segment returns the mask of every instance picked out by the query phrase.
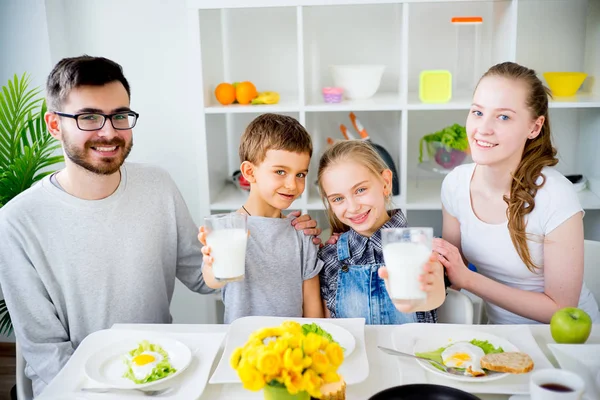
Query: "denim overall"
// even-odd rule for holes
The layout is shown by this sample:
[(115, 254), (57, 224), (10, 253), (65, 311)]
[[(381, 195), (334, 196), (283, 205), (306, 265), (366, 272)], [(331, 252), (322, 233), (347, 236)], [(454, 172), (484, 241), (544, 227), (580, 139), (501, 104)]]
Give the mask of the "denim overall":
[(400, 324), (418, 322), (416, 313), (405, 314), (398, 311), (395, 307), (386, 290), (384, 280), (378, 277), (378, 268), (384, 264), (350, 265), (347, 261), (350, 257), (348, 234), (344, 233), (339, 238), (337, 245), (337, 253), (338, 259), (342, 265), (338, 272), (335, 314), (337, 318), (366, 318), (366, 324), (382, 325), (389, 324)]

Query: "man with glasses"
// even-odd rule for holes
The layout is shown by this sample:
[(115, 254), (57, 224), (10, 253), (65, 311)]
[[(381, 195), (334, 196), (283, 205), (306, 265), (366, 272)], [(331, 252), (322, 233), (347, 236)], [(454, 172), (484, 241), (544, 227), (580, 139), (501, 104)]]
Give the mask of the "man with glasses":
[[(35, 395), (39, 394), (63, 366), (83, 339), (92, 332), (110, 327), (115, 323), (170, 323), (172, 319), (169, 310), (176, 277), (192, 290), (199, 293), (212, 292), (203, 281), (201, 270), (202, 256), (197, 238), (197, 228), (174, 182), (164, 170), (151, 166), (124, 162), (133, 147), (132, 131), (140, 114), (130, 109), (130, 88), (119, 65), (107, 59), (84, 56), (60, 60), (47, 79), (48, 111), (45, 118), (49, 133), (61, 143), (65, 158), (65, 168), (49, 176), (8, 203), (0, 211), (0, 282), (13, 323), (17, 339), (27, 363), (26, 373), (32, 380)], [(316, 223), (306, 216), (295, 225), (298, 229), (315, 228)], [(318, 234), (318, 229), (306, 229), (306, 234)]]

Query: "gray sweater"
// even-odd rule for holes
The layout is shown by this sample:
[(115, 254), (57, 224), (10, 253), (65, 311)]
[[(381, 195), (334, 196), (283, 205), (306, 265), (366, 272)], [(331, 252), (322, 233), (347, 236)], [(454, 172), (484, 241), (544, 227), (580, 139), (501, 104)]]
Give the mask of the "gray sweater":
[(170, 323), (172, 319), (169, 310), (176, 277), (192, 290), (201, 293), (211, 292), (202, 279), (200, 245), (197, 239), (197, 228), (175, 184), (166, 172), (154, 167), (128, 163), (121, 168), (122, 178), (118, 189), (106, 199), (92, 201), (79, 199), (54, 186), (48, 177), (18, 196), (0, 209), (0, 284), (12, 318), (17, 339), (27, 363), (26, 373), (33, 381), (35, 394), (39, 394), (63, 366), (83, 339), (92, 332), (110, 327), (115, 323)]

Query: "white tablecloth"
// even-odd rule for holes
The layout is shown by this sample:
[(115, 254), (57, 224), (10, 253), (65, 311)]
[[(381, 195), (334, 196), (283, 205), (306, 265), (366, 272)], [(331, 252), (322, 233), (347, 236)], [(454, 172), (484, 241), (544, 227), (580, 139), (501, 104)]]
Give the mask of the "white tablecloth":
[[(365, 326), (365, 338), (370, 372), (368, 377), (364, 382), (347, 387), (347, 400), (365, 400), (381, 390), (401, 384), (397, 361), (394, 357), (385, 354), (377, 349), (377, 345), (393, 348), (392, 337), (391, 333), (395, 326)], [(171, 325), (117, 324), (111, 328), (115, 330), (141, 330), (165, 333), (226, 333), (229, 325), (189, 325), (177, 324)], [(216, 385), (208, 384), (199, 400), (229, 400), (233, 398), (237, 400), (252, 399), (257, 399), (257, 393), (243, 391), (240, 384), (222, 384)], [(77, 351), (62, 371), (49, 385), (47, 391), (55, 393), (72, 380), (79, 379), (84, 369), (85, 357), (75, 357)], [(548, 348), (547, 343), (554, 343), (548, 325), (530, 325), (529, 327), (536, 341), (550, 362), (558, 366), (554, 357)], [(510, 395), (475, 394), (483, 400), (503, 400), (508, 399)], [(600, 343), (600, 326), (595, 324), (588, 343)], [(212, 366), (213, 372), (223, 351), (224, 340)], [(43, 394), (38, 399), (43, 400), (45, 396)]]

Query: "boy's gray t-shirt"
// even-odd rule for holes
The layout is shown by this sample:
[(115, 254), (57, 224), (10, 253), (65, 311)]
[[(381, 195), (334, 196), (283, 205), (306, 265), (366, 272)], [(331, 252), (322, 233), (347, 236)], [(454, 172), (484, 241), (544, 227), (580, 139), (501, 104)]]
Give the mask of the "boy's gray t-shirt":
[(312, 243), (312, 236), (307, 236), (301, 231), (297, 231), (291, 224), (291, 218), (273, 218), (249, 216), (247, 220), (250, 233), (247, 244), (245, 268), (245, 276), (243, 280), (229, 283), (223, 288), (223, 299), (225, 306), (224, 323), (230, 323), (240, 317), (253, 316), (303, 317), (303, 281), (317, 276), (324, 263), (318, 259), (318, 246)]

